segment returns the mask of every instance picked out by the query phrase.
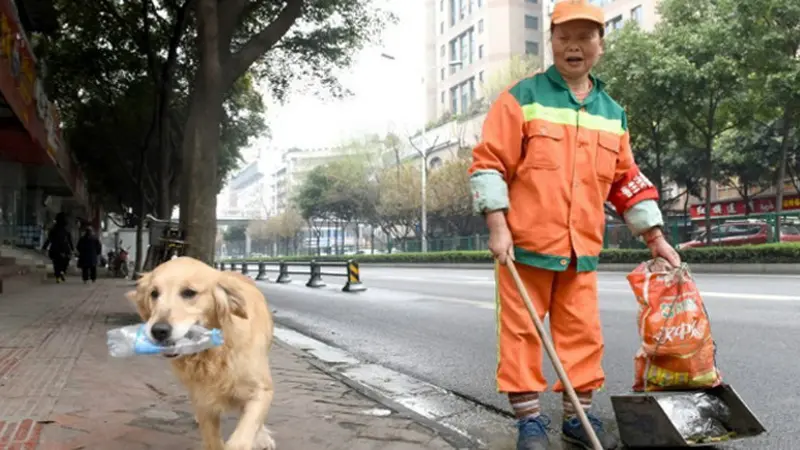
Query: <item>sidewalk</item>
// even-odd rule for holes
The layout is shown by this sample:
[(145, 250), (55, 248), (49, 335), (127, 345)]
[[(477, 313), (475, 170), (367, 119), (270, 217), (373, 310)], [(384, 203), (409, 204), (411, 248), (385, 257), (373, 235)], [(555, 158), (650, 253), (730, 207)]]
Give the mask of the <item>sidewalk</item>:
[[(131, 283), (123, 280), (101, 280), (95, 285), (84, 285), (73, 276), (65, 285), (31, 283), (29, 288), (0, 296), (0, 450), (71, 450), (200, 449), (199, 435), (183, 388), (176, 383), (166, 361), (157, 357), (114, 359), (107, 355), (105, 332), (110, 328), (137, 322), (138, 318), (123, 295)], [(434, 431), (380, 405), (309, 364), (300, 354), (276, 341), (270, 356), (277, 393), (267, 422), (281, 450), (315, 450), (320, 449), (376, 450), (449, 449), (454, 448)], [(225, 418), (223, 427), (226, 435), (232, 431), (236, 417)]]

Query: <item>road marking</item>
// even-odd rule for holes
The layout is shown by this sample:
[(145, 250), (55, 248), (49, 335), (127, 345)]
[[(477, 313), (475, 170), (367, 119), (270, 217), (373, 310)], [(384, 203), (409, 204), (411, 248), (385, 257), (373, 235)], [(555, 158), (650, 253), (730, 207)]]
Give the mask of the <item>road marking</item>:
[[(767, 294), (735, 293), (706, 291), (700, 290), (701, 296), (705, 298), (715, 298), (735, 300), (757, 300), (780, 301), (800, 301), (800, 297), (783, 295)], [(632, 294), (629, 289), (601, 288), (597, 289), (601, 292), (611, 292)]]

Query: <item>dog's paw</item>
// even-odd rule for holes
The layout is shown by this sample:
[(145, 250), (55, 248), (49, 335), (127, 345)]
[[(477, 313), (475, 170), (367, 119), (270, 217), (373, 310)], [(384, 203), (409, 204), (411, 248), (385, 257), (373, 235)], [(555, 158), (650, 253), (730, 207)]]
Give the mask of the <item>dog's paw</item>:
[(253, 450), (276, 450), (276, 444), (268, 428), (264, 425), (262, 425), (255, 437), (253, 444)]

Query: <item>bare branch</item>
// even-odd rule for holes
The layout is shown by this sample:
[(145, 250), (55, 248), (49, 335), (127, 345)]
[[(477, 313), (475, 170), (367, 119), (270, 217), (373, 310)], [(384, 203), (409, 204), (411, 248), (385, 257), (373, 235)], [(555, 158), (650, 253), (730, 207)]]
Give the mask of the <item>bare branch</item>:
[(276, 18), (264, 29), (253, 37), (237, 52), (232, 56), (226, 65), (223, 77), (223, 89), (226, 90), (243, 74), (251, 67), (254, 62), (272, 48), (288, 31), (302, 14), (305, 0), (287, 0), (286, 4)]

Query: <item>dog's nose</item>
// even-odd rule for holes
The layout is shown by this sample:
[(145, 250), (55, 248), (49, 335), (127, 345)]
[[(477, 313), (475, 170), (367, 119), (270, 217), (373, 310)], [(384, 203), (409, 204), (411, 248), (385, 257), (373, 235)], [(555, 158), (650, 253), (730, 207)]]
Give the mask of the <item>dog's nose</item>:
[(153, 338), (155, 340), (158, 342), (163, 342), (169, 339), (171, 335), (172, 327), (169, 323), (163, 322), (158, 322), (153, 324), (150, 331)]

